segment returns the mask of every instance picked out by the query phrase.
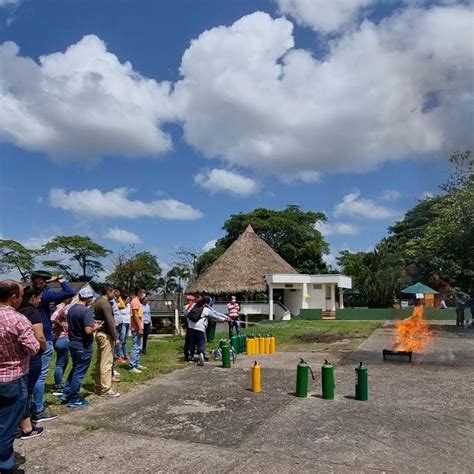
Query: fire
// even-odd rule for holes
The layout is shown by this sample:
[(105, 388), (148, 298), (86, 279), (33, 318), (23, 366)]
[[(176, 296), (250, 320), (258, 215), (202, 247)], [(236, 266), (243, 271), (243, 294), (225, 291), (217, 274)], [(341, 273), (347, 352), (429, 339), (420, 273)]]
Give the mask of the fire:
[(424, 305), (419, 305), (414, 308), (412, 315), (408, 319), (396, 322), (396, 326), (394, 340), (394, 350), (401, 351), (421, 351), (432, 341), (432, 334), (427, 323), (424, 318)]

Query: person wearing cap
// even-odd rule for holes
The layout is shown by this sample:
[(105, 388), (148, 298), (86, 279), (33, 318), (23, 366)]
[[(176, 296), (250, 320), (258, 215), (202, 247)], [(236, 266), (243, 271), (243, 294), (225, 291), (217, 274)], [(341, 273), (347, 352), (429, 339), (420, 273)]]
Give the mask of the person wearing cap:
[(184, 355), (184, 360), (189, 362), (193, 360), (190, 357), (190, 332), (188, 326), (187, 314), (194, 306), (196, 302), (195, 296), (191, 295), (187, 295), (186, 299), (187, 303), (183, 310), (183, 315), (185, 319), (184, 328), (185, 326), (185, 341), (183, 349)]
[(63, 394), (60, 398), (69, 408), (74, 409), (80, 407), (86, 407), (90, 404), (85, 400), (80, 400), (79, 394), (82, 383), (92, 359), (93, 349), (93, 336), (102, 325), (95, 321), (90, 306), (95, 295), (89, 287), (85, 287), (79, 291), (78, 295), (79, 299), (78, 303), (71, 306), (67, 314), (69, 343), (69, 347), (72, 363), (72, 367), (67, 378), (66, 383), (64, 387)]
[[(47, 346), (41, 357), (42, 366), (40, 375), (33, 390), (31, 418), (34, 422), (38, 423), (52, 420), (58, 417), (57, 415), (46, 413), (44, 406), (44, 397), (46, 381), (54, 351), (53, 342), (53, 335), (51, 317), (51, 303), (58, 303), (75, 296), (75, 292), (65, 280), (62, 276), (54, 276), (49, 272), (41, 270), (32, 271), (31, 278), (33, 290), (37, 291), (41, 291), (41, 302), (38, 309), (42, 319), (44, 334), (47, 342)], [(61, 286), (61, 290), (55, 291), (48, 288), (48, 283), (56, 282)]]
[(231, 297), (231, 302), (227, 304), (227, 309), (228, 315), (230, 319), (229, 324), (229, 340), (233, 335), (233, 328), (235, 327), (237, 335), (240, 335), (240, 322), (239, 318), (240, 312), (240, 305), (237, 303), (235, 295)]

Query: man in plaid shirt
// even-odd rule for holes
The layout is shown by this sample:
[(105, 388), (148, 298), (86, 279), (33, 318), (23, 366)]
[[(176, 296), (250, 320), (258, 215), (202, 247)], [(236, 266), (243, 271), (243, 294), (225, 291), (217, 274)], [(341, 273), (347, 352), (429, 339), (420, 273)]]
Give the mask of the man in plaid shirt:
[(27, 384), (26, 377), (28, 373), (30, 355), (36, 354), (39, 350), (40, 346), (34, 335), (31, 324), (26, 317), (16, 311), (22, 302), (23, 288), (19, 283), (12, 280), (2, 280), (0, 284), (0, 472), (15, 472), (15, 462), (13, 446), (27, 398)]

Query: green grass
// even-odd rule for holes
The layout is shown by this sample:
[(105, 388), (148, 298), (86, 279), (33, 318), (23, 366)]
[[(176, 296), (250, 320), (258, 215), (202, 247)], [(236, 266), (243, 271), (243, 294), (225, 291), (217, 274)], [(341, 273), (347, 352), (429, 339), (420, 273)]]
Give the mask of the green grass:
[[(330, 349), (337, 346), (338, 350), (344, 349), (348, 350), (359, 344), (362, 338), (368, 337), (383, 322), (377, 321), (314, 321), (295, 320), (293, 321), (253, 326), (243, 334), (266, 334), (270, 333), (277, 338), (277, 350), (307, 350)], [(147, 347), (147, 355), (141, 357), (141, 364), (148, 368), (140, 374), (133, 375), (128, 373), (126, 364), (120, 364), (116, 366), (121, 375), (121, 382), (116, 384), (116, 389), (122, 393), (131, 390), (136, 385), (158, 376), (186, 366), (182, 356), (182, 350), (184, 339), (179, 337), (150, 338)], [(96, 350), (94, 347), (94, 356), (89, 370), (85, 378), (82, 388), (85, 398), (90, 400), (96, 398), (94, 379), (95, 359)], [(53, 374), (55, 363), (54, 356), (46, 386), (46, 406), (54, 406), (54, 411), (60, 411), (60, 406), (58, 399), (50, 393), (54, 385)], [(218, 347), (220, 337), (226, 337), (225, 333), (216, 334), (215, 341), (206, 345), (207, 350)], [(65, 375), (69, 373), (70, 366), (69, 364)]]
[(379, 321), (329, 321), (307, 320), (295, 320), (291, 321), (252, 327), (247, 332), (247, 334), (265, 334), (270, 333), (277, 338), (277, 347), (279, 350), (320, 349), (322, 346), (327, 347), (336, 342), (347, 340), (357, 340), (368, 337), (374, 330), (380, 326), (383, 322)]
[[(129, 374), (127, 368), (127, 364), (120, 364), (116, 365), (116, 370), (118, 370), (121, 376), (121, 382), (114, 385), (116, 390), (122, 393), (131, 390), (133, 386), (147, 381), (161, 374), (165, 374), (179, 368), (183, 368), (185, 364), (182, 359), (182, 349), (184, 338), (169, 337), (160, 339), (149, 339), (147, 346), (147, 356), (141, 356), (141, 364), (148, 368), (140, 374)], [(89, 369), (82, 386), (82, 393), (89, 401), (95, 397), (95, 391), (94, 373), (96, 358), (96, 348), (94, 343), (94, 355)], [(45, 406), (59, 405), (60, 405), (58, 398), (52, 395), (51, 391), (54, 385), (53, 373), (55, 365), (55, 357), (54, 355), (47, 381), (46, 387)], [(71, 367), (71, 360), (66, 370), (66, 377)]]

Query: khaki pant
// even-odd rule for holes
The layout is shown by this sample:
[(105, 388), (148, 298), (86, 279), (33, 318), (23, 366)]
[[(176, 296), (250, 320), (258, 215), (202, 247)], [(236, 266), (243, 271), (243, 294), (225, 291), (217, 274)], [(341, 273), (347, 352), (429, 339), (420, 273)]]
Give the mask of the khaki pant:
[(99, 331), (96, 334), (95, 340), (96, 340), (98, 350), (95, 371), (96, 394), (102, 395), (112, 389), (112, 370), (113, 364), (114, 342), (111, 336)]

